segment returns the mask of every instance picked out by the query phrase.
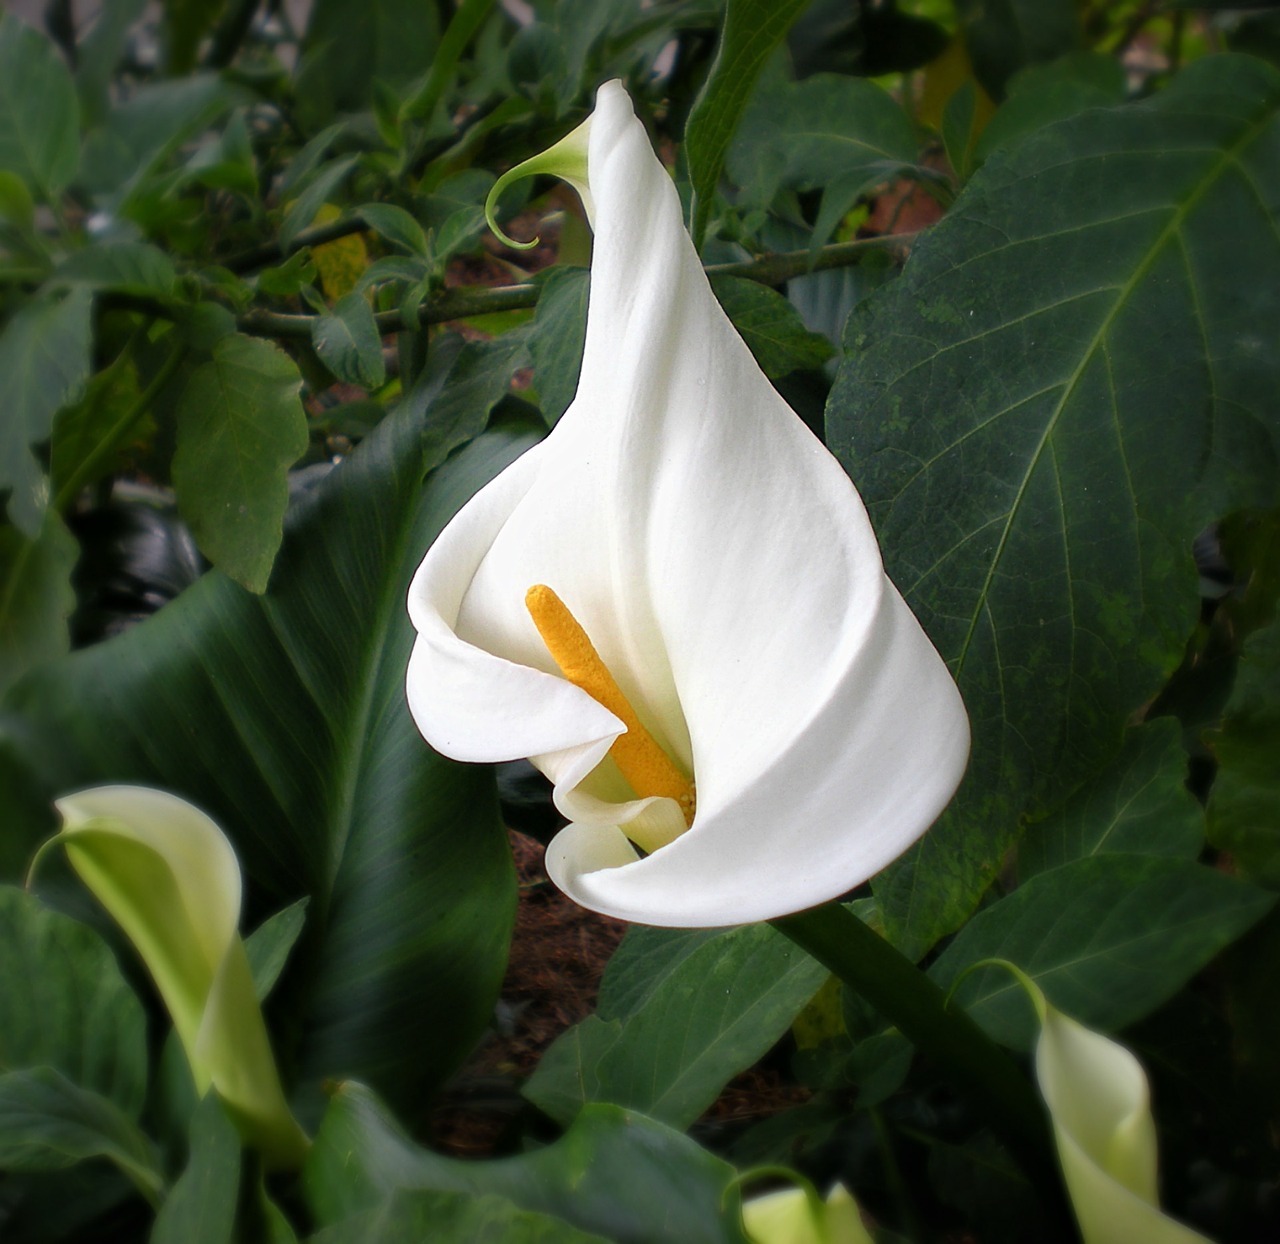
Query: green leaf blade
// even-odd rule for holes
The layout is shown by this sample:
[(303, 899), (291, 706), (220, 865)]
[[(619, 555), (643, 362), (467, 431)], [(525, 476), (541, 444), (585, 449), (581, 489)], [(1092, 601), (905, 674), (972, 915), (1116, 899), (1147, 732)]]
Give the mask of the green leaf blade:
[[(1053, 1005), (1092, 1029), (1112, 1032), (1142, 1017), (1169, 998), (1221, 950), (1263, 916), (1273, 905), (1274, 897), (1189, 860), (1143, 856), (1090, 856), (1039, 874), (968, 922), (929, 972), (943, 989), (953, 985), (970, 966), (994, 958), (1012, 961), (1042, 988)], [(1035, 1030), (1034, 1015), (1018, 984), (1003, 969), (983, 968), (973, 971), (956, 987), (955, 998), (994, 1038), (1027, 1049)]]
[(709, 220), (716, 190), (733, 135), (769, 56), (785, 37), (793, 22), (806, 6), (806, 0), (730, 0), (725, 7), (725, 16), (716, 58), (688, 117), (685, 141), (693, 191), (691, 230), (695, 246), (700, 246)]
[(79, 159), (79, 106), (70, 72), (50, 41), (11, 13), (0, 16), (0, 167), (14, 171), (45, 201), (52, 203), (75, 175)]
[(9, 488), (8, 516), (29, 538), (37, 537), (48, 501), (48, 483), (32, 451), (33, 445), (49, 437), (55, 413), (75, 400), (90, 375), (92, 294), (80, 287), (61, 299), (39, 298), (26, 305), (11, 318), (0, 336), (0, 372), (11, 395), (4, 420), (0, 420), (0, 492)]
[(271, 343), (235, 334), (215, 342), (210, 361), (199, 366), (190, 376), (179, 405), (177, 443), (172, 472), (181, 510), (202, 550), (212, 562), (251, 591), (264, 592), (280, 541), (288, 495), (287, 468), (301, 456), (307, 445), (306, 421), (299, 397), (301, 377), (290, 358)]

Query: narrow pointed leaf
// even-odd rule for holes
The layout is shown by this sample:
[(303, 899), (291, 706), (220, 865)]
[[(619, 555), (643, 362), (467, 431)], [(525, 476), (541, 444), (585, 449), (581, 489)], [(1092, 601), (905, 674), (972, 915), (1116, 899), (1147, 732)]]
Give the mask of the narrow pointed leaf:
[(725, 16), (716, 57), (686, 123), (685, 144), (694, 195), (690, 230), (696, 246), (700, 246), (709, 220), (719, 179), (731, 141), (756, 82), (770, 55), (785, 37), (792, 23), (806, 6), (806, 0), (729, 0), (725, 7)]

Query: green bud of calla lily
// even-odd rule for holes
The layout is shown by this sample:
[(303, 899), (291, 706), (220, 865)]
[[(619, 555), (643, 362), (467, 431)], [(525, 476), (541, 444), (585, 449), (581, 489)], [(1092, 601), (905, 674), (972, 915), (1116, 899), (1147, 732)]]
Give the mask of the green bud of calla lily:
[(219, 827), (204, 813), (176, 796), (148, 788), (121, 785), (92, 788), (56, 800), (64, 828), (40, 849), (37, 859), (54, 844), (62, 845), (73, 868), (126, 934), (145, 963), (172, 1018), (199, 1093), (216, 1091), (247, 1143), (260, 1151), (271, 1167), (297, 1168), (309, 1143), (286, 1104), (239, 929), (242, 879), (234, 850)]
[(1136, 1057), (1125, 1047), (1089, 1029), (1050, 1005), (1039, 987), (1015, 965), (999, 960), (986, 962), (1008, 968), (1024, 988), (1037, 1010), (1042, 1030), (1035, 1050), (1035, 1069), (1040, 1090), (1049, 1111), (1065, 1183), (1085, 1244), (1207, 1244), (1207, 1238), (1164, 1214), (1159, 1208), (1157, 1185), (1157, 1140), (1146, 1075)]
[(837, 1182), (824, 1202), (805, 1180), (794, 1186), (751, 1198), (743, 1202), (742, 1213), (745, 1233), (752, 1244), (872, 1244), (871, 1238), (861, 1220), (856, 1202), (844, 1186)]
[(587, 163), (591, 116), (552, 147), (522, 162), (499, 177), (486, 198), (485, 213), (488, 226), (504, 244), (514, 249), (528, 250), (538, 245), (539, 239), (523, 242), (512, 239), (497, 224), (495, 210), (498, 196), (510, 185), (527, 177), (543, 174), (567, 181), (579, 194), (590, 223), (594, 223), (594, 206), (588, 179)]

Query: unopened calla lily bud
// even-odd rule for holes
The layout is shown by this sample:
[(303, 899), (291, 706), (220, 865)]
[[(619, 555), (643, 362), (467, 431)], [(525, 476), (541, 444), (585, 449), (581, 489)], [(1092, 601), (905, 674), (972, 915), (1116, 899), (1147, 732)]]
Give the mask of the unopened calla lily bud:
[(285, 1100), (239, 929), (242, 878), (234, 851), (221, 829), (204, 813), (176, 795), (144, 787), (121, 785), (87, 789), (55, 801), (63, 820), (62, 830), (41, 849), (61, 844), (76, 872), (128, 937), (145, 964), (169, 1012), (190, 1065), (197, 1092), (216, 1091), (248, 1144), (259, 1150), (271, 1167), (299, 1167), (308, 1143)]
[(1137, 1058), (1126, 1047), (1088, 1028), (1051, 1006), (1037, 985), (1011, 963), (996, 961), (1012, 971), (1034, 1004), (1042, 1027), (1035, 1051), (1035, 1071), (1041, 1093), (1049, 1112), (1065, 1183), (1085, 1244), (1208, 1244), (1207, 1238), (1164, 1214), (1159, 1207), (1157, 1181), (1157, 1140), (1146, 1075)]

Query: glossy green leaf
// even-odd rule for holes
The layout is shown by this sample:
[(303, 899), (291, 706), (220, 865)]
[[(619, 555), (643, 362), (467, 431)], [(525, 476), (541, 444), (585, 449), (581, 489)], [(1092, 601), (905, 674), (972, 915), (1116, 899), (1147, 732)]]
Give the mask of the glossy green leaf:
[[(1038, 874), (969, 921), (929, 972), (943, 988), (952, 986), (968, 968), (986, 959), (1003, 959), (1018, 965), (1042, 990), (1054, 1005), (1092, 1028), (1113, 1032), (1137, 1020), (1168, 999), (1219, 952), (1263, 916), (1272, 905), (1273, 896), (1189, 860), (1144, 856), (1096, 855)], [(1002, 969), (984, 967), (972, 971), (955, 990), (955, 1000), (990, 1034), (1005, 1043), (1026, 1049), (1035, 1031), (1034, 1016), (1018, 984)]]
[(386, 372), (381, 339), (369, 300), (361, 293), (351, 293), (338, 300), (331, 312), (317, 317), (312, 329), (312, 344), (320, 358), (338, 380), (370, 390), (377, 389), (385, 382)]
[(807, 0), (728, 0), (716, 56), (686, 122), (685, 146), (693, 192), (690, 230), (696, 246), (701, 246), (729, 146), (764, 65), (806, 5)]
[(1061, 810), (1028, 828), (1018, 849), (1018, 871), (1022, 878), (1088, 855), (1125, 853), (1176, 856), (1195, 859), (1204, 845), (1204, 811), (1186, 787), (1187, 758), (1176, 721), (1165, 717), (1131, 732), (1117, 760), (1071, 797)]
[[(639, 994), (634, 983), (611, 987), (610, 997), (628, 996), (629, 1010), (615, 1012), (608, 1006), (562, 1035), (547, 1051), (523, 1091), (539, 1108), (563, 1124), (572, 1120), (587, 1101), (607, 1101), (636, 1110), (676, 1127), (688, 1127), (715, 1099), (725, 1083), (755, 1062), (782, 1036), (828, 975), (825, 968), (766, 925), (729, 930), (700, 942), (685, 941), (689, 953), (661, 964), (661, 976)], [(611, 974), (631, 975), (645, 971), (629, 953)], [(628, 935), (643, 943), (645, 935)], [(648, 938), (663, 938), (655, 931)]]
[(529, 340), (530, 354), (543, 417), (550, 424), (554, 424), (569, 406), (576, 392), (584, 344), (589, 286), (587, 269), (577, 268), (555, 268), (549, 273), (539, 297)]
[(1210, 839), (1217, 848), (1229, 852), (1244, 874), (1273, 889), (1280, 888), (1280, 623), (1273, 623), (1248, 639), (1222, 728), (1210, 736), (1210, 743), (1219, 765), (1209, 804)]
[(375, 1208), (311, 1236), (312, 1244), (363, 1244), (374, 1239), (381, 1244), (417, 1244), (426, 1239), (445, 1244), (605, 1244), (605, 1237), (573, 1228), (562, 1219), (522, 1209), (502, 1197), (438, 1191), (400, 1191)]
[(917, 139), (909, 118), (898, 102), (871, 81), (821, 73), (799, 83), (768, 83), (756, 92), (743, 115), (728, 156), (728, 168), (750, 203), (766, 207), (781, 189), (823, 190), (812, 242), (815, 247), (825, 242), (860, 195), (916, 162)]
[(717, 298), (766, 375), (775, 380), (796, 370), (820, 368), (835, 352), (830, 342), (820, 334), (809, 331), (796, 308), (780, 293), (758, 282), (732, 277), (717, 277), (711, 282)]
[(46, 511), (37, 539), (30, 539), (10, 524), (0, 525), (0, 693), (24, 672), (65, 652), (69, 645), (67, 622), (76, 604), (70, 580), (80, 548), (56, 512)]
[(42, 298), (32, 301), (12, 316), (0, 334), (0, 374), (5, 377), (6, 409), (0, 424), (0, 493), (9, 488), (8, 516), (29, 537), (37, 536), (48, 500), (48, 483), (30, 447), (48, 437), (57, 411), (75, 400), (89, 374), (91, 363), (91, 293), (80, 287), (60, 299)]
[(523, 1209), (560, 1217), (577, 1228), (625, 1244), (742, 1244), (732, 1200), (725, 1193), (735, 1174), (734, 1169), (677, 1131), (614, 1106), (589, 1105), (556, 1143), (517, 1156), (480, 1163), (445, 1157), (414, 1145), (372, 1093), (359, 1084), (347, 1083), (337, 1092), (316, 1137), (302, 1181), (308, 1204), (319, 1226), (335, 1223), (374, 1207), (398, 1188), (501, 1196)]
[(442, 761), (422, 743), (404, 704), (404, 672), (414, 633), (403, 608), (408, 582), (427, 544), (473, 491), (537, 439), (538, 431), (521, 422), (493, 429), (440, 465), (450, 445), (423, 446), (431, 412), (420, 407), (393, 414), (293, 511), (270, 594), (256, 598), (214, 571), (153, 618), (109, 642), (76, 654), (15, 686), (7, 702), (10, 744), (31, 760), (50, 795), (109, 780), (144, 783), (179, 792), (214, 816), (233, 840), (249, 885), (246, 925), (305, 895), (310, 897), (306, 933), (272, 999), (274, 1012), (291, 1016), (296, 1039), (280, 1056), (305, 1081), (356, 1073), (374, 1082), (400, 1109), (415, 1110), (465, 1053), (488, 1020), (504, 966), (514, 907), (513, 869), (488, 770)]
[(281, 538), (283, 518), (288, 496), (287, 469), (307, 448), (307, 427), (299, 395), (301, 376), (289, 356), (270, 342), (235, 334), (216, 341), (210, 361), (200, 365), (189, 375), (177, 412), (177, 445), (171, 469), (181, 511), (204, 554), (219, 568), (252, 591), (264, 592)]
[(75, 175), (79, 157), (79, 129), (78, 104), (71, 75), (51, 41), (10, 12), (0, 17), (0, 167), (18, 173), (35, 194), (51, 203)]
[(57, 1171), (92, 1158), (105, 1158), (117, 1166), (144, 1194), (154, 1200), (163, 1184), (153, 1146), (127, 1115), (110, 1099), (73, 1083), (53, 1067), (38, 1067), (0, 1073), (0, 1171)]
[(147, 1082), (145, 1017), (138, 999), (121, 974), (113, 953), (94, 930), (46, 907), (33, 896), (7, 885), (0, 888), (0, 1072), (46, 1065), (55, 1068), (77, 1085), (108, 1098), (129, 1118), (136, 1118), (142, 1108)]
[(965, 918), (995, 874), (1024, 813), (1036, 814), (1113, 756), (1123, 725), (1179, 663), (1198, 608), (1191, 540), (1212, 518), (1270, 495), (1277, 468), (1274, 394), (1280, 387), (1280, 357), (1262, 343), (1280, 330), (1280, 161), (1276, 161), (1280, 76), (1257, 61), (1219, 56), (1195, 63), (1147, 103), (1087, 112), (1038, 132), (979, 170), (947, 216), (915, 248), (902, 276), (856, 308), (845, 335), (849, 355), (827, 406), (828, 438), (867, 501), (890, 574), (954, 671), (970, 712), (974, 740), (968, 776), (952, 806), (921, 844), (876, 883), (887, 926), (906, 949), (918, 953)]
[(240, 1139), (215, 1094), (207, 1094), (191, 1115), (187, 1163), (158, 1212), (148, 1244), (233, 1244), (238, 1238), (235, 1229), (241, 1170), (241, 1152)]
[(358, 209), (359, 214), (369, 228), (375, 231), (388, 241), (414, 255), (424, 257), (430, 254), (429, 245), (421, 225), (407, 211), (392, 204), (378, 203), (361, 204)]

